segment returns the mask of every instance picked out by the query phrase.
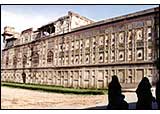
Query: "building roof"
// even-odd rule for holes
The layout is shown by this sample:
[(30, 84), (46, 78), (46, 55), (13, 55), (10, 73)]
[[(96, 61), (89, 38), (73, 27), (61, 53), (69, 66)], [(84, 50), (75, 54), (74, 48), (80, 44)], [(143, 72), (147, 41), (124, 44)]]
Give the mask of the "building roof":
[(68, 15), (64, 16), (61, 17), (54, 21), (48, 22), (50, 23), (45, 24), (38, 28), (39, 29), (45, 27), (49, 25), (54, 24), (58, 21), (63, 20), (68, 18), (70, 18), (68, 17), (73, 15), (86, 20), (90, 21), (91, 23), (95, 22), (93, 20), (89, 19), (86, 17), (82, 16), (77, 13), (70, 11), (68, 11)]
[(79, 27), (73, 29), (72, 31), (77, 31), (78, 30), (85, 29), (96, 26), (110, 23), (118, 21), (125, 19), (127, 19), (139, 16), (145, 15), (151, 13), (158, 12), (159, 11), (159, 7), (154, 7), (156, 8), (147, 9), (142, 11), (134, 12), (136, 13), (131, 13), (126, 15), (115, 17), (108, 19), (107, 19), (100, 21), (87, 25), (86, 25)]

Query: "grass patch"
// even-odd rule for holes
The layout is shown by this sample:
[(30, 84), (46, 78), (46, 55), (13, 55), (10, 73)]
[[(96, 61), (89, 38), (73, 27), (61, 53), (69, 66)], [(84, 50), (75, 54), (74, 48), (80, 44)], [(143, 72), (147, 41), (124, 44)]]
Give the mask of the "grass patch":
[(107, 90), (97, 89), (83, 89), (67, 88), (59, 86), (46, 85), (34, 84), (25, 84), (21, 83), (5, 82), (1, 82), (1, 86), (5, 86), (9, 87), (20, 88), (25, 89), (36, 90), (49, 92), (62, 93), (78, 94), (89, 95), (89, 94), (94, 95), (99, 95), (106, 94), (107, 92)]

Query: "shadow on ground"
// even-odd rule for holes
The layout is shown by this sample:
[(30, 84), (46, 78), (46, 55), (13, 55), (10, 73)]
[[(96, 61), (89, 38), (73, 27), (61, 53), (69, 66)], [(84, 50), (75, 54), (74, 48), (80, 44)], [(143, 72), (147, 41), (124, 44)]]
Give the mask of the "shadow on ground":
[[(107, 105), (102, 105), (104, 106), (100, 106), (85, 108), (88, 110), (95, 110), (93, 109), (98, 110), (103, 110), (107, 109)], [(136, 102), (132, 102), (134, 103), (129, 103), (129, 110), (136, 110)], [(157, 110), (157, 103), (152, 103), (152, 108), (153, 110)]]

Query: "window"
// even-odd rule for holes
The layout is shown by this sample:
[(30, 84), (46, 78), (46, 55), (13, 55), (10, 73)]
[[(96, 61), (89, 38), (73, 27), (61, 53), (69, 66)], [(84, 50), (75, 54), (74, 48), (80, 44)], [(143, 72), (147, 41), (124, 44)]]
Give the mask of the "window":
[(133, 32), (129, 31), (128, 36), (128, 42), (130, 43), (132, 40), (132, 33)]
[(115, 35), (113, 33), (111, 36), (112, 41), (114, 42)]
[(115, 58), (115, 56), (112, 56), (112, 60), (116, 59)]
[(115, 52), (116, 51), (112, 50), (112, 54), (110, 54), (114, 56)]
[(13, 59), (13, 66), (16, 67), (17, 65), (17, 58), (15, 56)]
[(106, 75), (108, 76), (108, 70), (105, 70)]
[(86, 63), (89, 63), (89, 55), (86, 55)]
[(102, 56), (100, 56), (100, 62), (102, 60)]
[(72, 47), (71, 50), (75, 49), (74, 48), (74, 41), (72, 41), (71, 44)]
[(83, 46), (83, 45), (82, 43), (80, 48), (84, 47)]
[(78, 63), (78, 59), (76, 59), (76, 63)]
[(151, 39), (152, 33), (151, 32), (151, 28), (148, 28), (147, 31), (148, 35), (148, 39)]
[(103, 80), (104, 78), (104, 71), (102, 70), (100, 70), (98, 71), (97, 80)]
[(137, 50), (137, 59), (143, 59), (143, 51), (144, 50), (141, 49)]
[(104, 41), (104, 36), (100, 36), (99, 41), (99, 45), (103, 45)]
[(88, 63), (88, 58), (86, 58), (86, 62)]
[(82, 55), (81, 53), (79, 60), (80, 64), (82, 64)]
[(90, 74), (89, 70), (86, 70), (85, 73), (84, 79), (87, 80), (89, 79), (89, 72)]
[(105, 45), (108, 45), (109, 41), (108, 35), (106, 35), (105, 40)]
[(132, 50), (129, 50), (128, 53), (128, 59), (129, 61), (132, 60)]
[(6, 44), (6, 46), (4, 47), (9, 48), (13, 46), (13, 41), (11, 40), (12, 41), (7, 41)]
[(151, 37), (152, 34), (150, 33), (148, 33), (148, 37)]
[(111, 76), (115, 75), (115, 70), (112, 70), (111, 72)]
[(94, 36), (92, 40), (93, 46), (97, 45), (96, 44), (96, 38)]
[(9, 61), (9, 57), (7, 55), (6, 60), (6, 66), (8, 66)]
[(69, 64), (69, 60), (67, 56), (66, 58), (65, 61), (66, 59), (66, 64)]
[(138, 53), (138, 57), (141, 57), (141, 53)]
[(79, 43), (80, 43), (80, 49), (82, 49), (83, 45), (83, 41), (81, 39)]
[(118, 70), (118, 78), (120, 83), (124, 83), (125, 81), (125, 71), (123, 70)]
[(55, 45), (55, 49), (59, 48), (57, 47), (59, 46)]
[(99, 61), (100, 63), (103, 62), (103, 53), (100, 53), (99, 56)]
[(86, 41), (86, 46), (84, 47), (89, 47), (89, 44), (90, 42), (88, 38)]
[(28, 42), (28, 36), (26, 34), (25, 38), (25, 42)]
[(95, 57), (93, 57), (93, 64), (95, 61)]
[(78, 64), (78, 56), (74, 57), (76, 58), (75, 61), (76, 64)]
[(119, 34), (119, 43), (124, 43), (124, 33), (123, 32)]
[(74, 48), (79, 49), (79, 41), (76, 41), (76, 47)]
[(66, 43), (65, 46), (65, 50), (68, 51), (69, 47), (68, 43)]
[(137, 30), (136, 34), (137, 40), (142, 40), (143, 36), (143, 31), (144, 30), (141, 29)]
[(124, 51), (120, 51), (119, 54), (119, 59), (120, 61), (124, 61)]
[(107, 63), (108, 61), (108, 51), (106, 51), (106, 56), (105, 54), (106, 60)]
[(71, 64), (74, 64), (74, 59), (72, 54), (71, 60)]
[(148, 59), (151, 60), (152, 58), (152, 49), (149, 48), (147, 52), (148, 52)]
[(39, 54), (38, 53), (34, 53), (32, 57), (32, 61), (35, 65), (39, 64)]
[(92, 63), (95, 63), (95, 54), (94, 54), (90, 57), (92, 57)]
[(47, 62), (49, 63), (53, 62), (53, 52), (51, 51), (49, 51), (47, 55)]
[(122, 59), (122, 53), (120, 56), (120, 59)]
[(106, 62), (108, 62), (108, 56), (106, 56)]
[(23, 64), (24, 66), (27, 62), (27, 56), (25, 54), (23, 57)]
[(94, 70), (90, 73), (92, 73), (92, 77), (95, 77), (95, 70)]

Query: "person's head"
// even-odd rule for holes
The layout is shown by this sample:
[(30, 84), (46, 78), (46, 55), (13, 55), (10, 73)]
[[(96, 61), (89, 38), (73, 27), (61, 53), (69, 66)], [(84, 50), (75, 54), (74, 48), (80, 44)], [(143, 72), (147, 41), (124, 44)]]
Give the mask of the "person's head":
[(117, 82), (119, 83), (118, 77), (115, 75), (113, 75), (112, 78), (112, 82), (118, 83)]
[(118, 89), (122, 87), (121, 86), (119, 82), (118, 77), (115, 75), (112, 76), (112, 82), (111, 80), (112, 87), (113, 85), (115, 89), (118, 88)]
[(151, 85), (148, 78), (146, 77), (144, 77), (141, 81), (139, 85), (140, 86), (144, 88), (149, 87), (147, 88), (151, 88)]
[(145, 76), (142, 80), (142, 82), (147, 83), (149, 83), (149, 79), (146, 77)]

